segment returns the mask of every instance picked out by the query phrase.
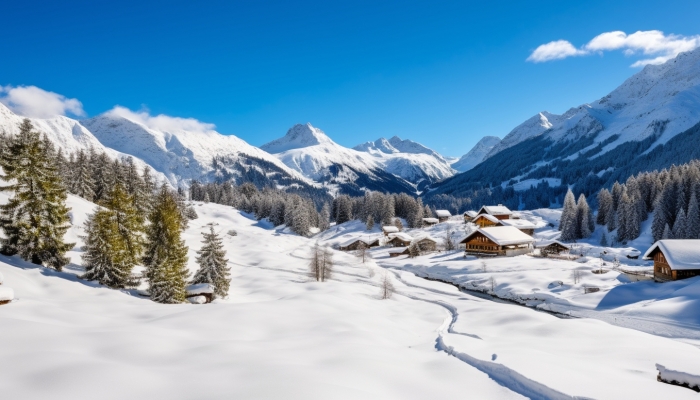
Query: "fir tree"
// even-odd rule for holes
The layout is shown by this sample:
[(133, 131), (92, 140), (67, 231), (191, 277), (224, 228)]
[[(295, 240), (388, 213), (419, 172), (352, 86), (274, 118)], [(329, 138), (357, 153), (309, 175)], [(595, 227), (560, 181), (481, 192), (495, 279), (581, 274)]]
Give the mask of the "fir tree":
[(369, 232), (374, 226), (374, 217), (370, 214), (367, 218), (366, 224), (366, 228)]
[(561, 216), (559, 228), (561, 232), (561, 239), (565, 241), (575, 240), (579, 234), (577, 232), (578, 226), (577, 208), (574, 196), (571, 190), (568, 190), (564, 200), (563, 210)]
[(666, 224), (661, 239), (674, 239), (673, 233), (668, 224)]
[(174, 194), (163, 184), (156, 197), (153, 208), (149, 216), (150, 225), (146, 228), (146, 248), (143, 260), (146, 270), (145, 275), (148, 282), (152, 300), (161, 303), (180, 303), (184, 301), (186, 296), (185, 287), (188, 274), (187, 269), (187, 248), (181, 238), (181, 217)]
[(679, 209), (677, 218), (675, 223), (673, 227), (673, 234), (674, 238), (679, 239), (687, 239), (687, 220), (686, 215), (683, 209)]
[(18, 254), (26, 260), (60, 270), (70, 261), (64, 254), (75, 244), (63, 242), (63, 237), (69, 226), (68, 208), (65, 203), (67, 196), (65, 187), (53, 162), (53, 151), (34, 129), (29, 119), (25, 119), (20, 125), (19, 135), (9, 143), (7, 149), (0, 158), (0, 165), (6, 174), (0, 179), (11, 184), (0, 187), (0, 191), (12, 192), (13, 196), (8, 203), (0, 206), (0, 226), (5, 234), (5, 238), (0, 239), (0, 252), (7, 255)]
[(319, 221), (319, 227), (318, 227), (321, 231), (325, 231), (329, 229), (330, 227), (330, 206), (328, 203), (324, 203), (324, 205), (321, 211)]
[(86, 232), (83, 258), (86, 272), (81, 278), (89, 280), (96, 280), (101, 284), (115, 288), (122, 288), (138, 284), (131, 276), (133, 268), (138, 262), (144, 247), (143, 234), (144, 228), (143, 224), (144, 218), (140, 216), (131, 199), (122, 185), (118, 183), (108, 192), (107, 197), (102, 203), (104, 208), (96, 211), (86, 223)]
[(592, 228), (591, 226), (593, 221), (591, 211), (584, 194), (581, 193), (578, 200), (577, 204), (576, 221), (576, 225), (577, 239), (590, 237), (592, 233)]
[(604, 231), (601, 238), (600, 245), (601, 247), (605, 247), (609, 246), (609, 245), (606, 233)]
[(600, 225), (606, 225), (607, 217), (611, 211), (612, 205), (612, 196), (607, 189), (602, 189), (599, 193), (597, 198), (598, 202), (598, 211), (596, 223)]
[(223, 247), (222, 240), (214, 230), (213, 226), (210, 226), (210, 233), (203, 233), (203, 247), (197, 252), (198, 256), (196, 260), (200, 267), (192, 279), (192, 284), (208, 283), (214, 286), (214, 294), (218, 297), (225, 298), (228, 294), (230, 283), (230, 268), (227, 264), (226, 253)]
[(88, 157), (83, 150), (80, 150), (75, 161), (72, 177), (72, 181), (70, 186), (71, 192), (89, 201), (92, 201), (95, 195), (94, 188), (94, 183), (90, 169)]

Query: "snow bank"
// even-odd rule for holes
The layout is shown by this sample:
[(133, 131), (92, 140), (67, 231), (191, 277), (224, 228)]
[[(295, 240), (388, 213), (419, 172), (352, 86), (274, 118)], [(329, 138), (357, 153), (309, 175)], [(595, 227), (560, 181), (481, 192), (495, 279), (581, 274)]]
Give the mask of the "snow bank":
[(12, 288), (7, 287), (3, 286), (4, 287), (0, 287), (0, 302), (11, 301), (14, 299), (14, 292)]
[(205, 304), (207, 301), (206, 297), (201, 295), (197, 296), (196, 296), (188, 298), (187, 299), (190, 303), (195, 304)]
[(656, 364), (656, 367), (659, 372), (658, 378), (662, 381), (668, 383), (676, 383), (683, 386), (687, 385), (688, 387), (693, 388), (697, 391), (700, 391), (700, 376), (678, 371), (671, 370), (660, 364)]
[(3, 276), (0, 272), (0, 285), (2, 285), (3, 281)]
[(205, 294), (205, 293), (209, 294), (214, 293), (214, 286), (208, 283), (203, 283), (199, 284), (195, 284), (187, 286), (186, 289), (188, 295), (201, 294)]

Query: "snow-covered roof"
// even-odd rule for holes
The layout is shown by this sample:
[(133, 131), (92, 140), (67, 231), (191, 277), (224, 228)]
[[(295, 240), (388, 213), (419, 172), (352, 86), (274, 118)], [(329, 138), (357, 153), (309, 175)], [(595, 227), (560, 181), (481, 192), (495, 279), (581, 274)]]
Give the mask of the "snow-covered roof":
[(431, 223), (437, 223), (440, 221), (436, 218), (424, 218), (422, 219), (424, 222)]
[(435, 210), (435, 214), (439, 217), (446, 217), (448, 218), (452, 216), (450, 212), (447, 210)]
[(680, 239), (664, 239), (658, 241), (651, 246), (644, 255), (645, 260), (657, 249), (663, 253), (668, 263), (673, 270), (689, 270), (700, 269), (700, 240)]
[(14, 299), (14, 293), (13, 289), (10, 288), (5, 286), (1, 286), (3, 287), (0, 287), (0, 301), (10, 301)]
[(388, 237), (390, 240), (396, 238), (398, 238), (403, 241), (407, 241), (409, 242), (413, 240), (413, 237), (403, 232), (398, 232), (396, 233), (392, 233), (388, 235)]
[(339, 245), (342, 247), (346, 247), (358, 241), (360, 241), (366, 244), (366, 245), (370, 245), (378, 240), (377, 238), (371, 239), (359, 237), (358, 237), (351, 239), (344, 242)]
[(532, 243), (536, 240), (534, 238), (524, 233), (520, 229), (510, 226), (496, 226), (490, 227), (480, 228), (468, 235), (463, 241), (467, 240), (474, 235), (478, 233), (482, 234), (498, 245), (502, 246), (518, 244)]
[(534, 244), (536, 248), (541, 248), (546, 247), (552, 244), (556, 243), (570, 250), (570, 246), (561, 242), (557, 240), (542, 240)]
[(520, 229), (535, 229), (536, 227), (532, 222), (522, 219), (507, 219), (503, 220), (499, 220), (500, 223), (505, 226), (513, 226)]
[(402, 253), (404, 253), (407, 249), (407, 247), (399, 247), (395, 248), (388, 252), (391, 254)]
[(187, 286), (186, 289), (187, 294), (190, 295), (208, 293), (214, 293), (214, 287), (212, 284), (206, 283), (201, 283), (199, 284), (195, 284)]
[(387, 226), (383, 226), (382, 229), (384, 232), (388, 233), (392, 233), (399, 232), (399, 231), (398, 227), (391, 225)]
[(493, 215), (511, 215), (512, 211), (506, 207), (502, 205), (499, 205), (495, 206), (482, 206), (482, 207), (479, 211), (480, 214), (485, 212), (486, 213)]
[(471, 210), (467, 211), (464, 214), (472, 218), (476, 217), (479, 214), (475, 211)]
[(422, 234), (413, 238), (414, 243), (415, 242), (418, 242), (426, 239), (431, 241), (437, 243), (437, 240), (429, 235), (427, 234)]
[(480, 218), (484, 218), (490, 221), (498, 224), (499, 222), (500, 224), (500, 220), (492, 215), (491, 215), (483, 213), (478, 215), (473, 219), (476, 220)]

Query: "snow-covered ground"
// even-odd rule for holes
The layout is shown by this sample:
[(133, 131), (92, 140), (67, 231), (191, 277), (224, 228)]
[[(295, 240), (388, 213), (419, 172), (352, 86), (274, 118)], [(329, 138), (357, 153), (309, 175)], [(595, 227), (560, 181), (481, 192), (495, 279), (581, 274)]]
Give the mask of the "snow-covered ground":
[[(147, 398), (269, 398), (332, 399), (525, 398), (695, 398), (691, 390), (656, 382), (656, 364), (690, 374), (700, 374), (700, 349), (687, 343), (624, 328), (593, 319), (563, 319), (525, 307), (500, 303), (465, 294), (449, 284), (427, 281), (408, 271), (408, 263), (429, 264), (433, 261), (468, 263), (458, 253), (423, 256), (412, 260), (394, 259), (407, 265), (382, 269), (384, 248), (371, 251), (376, 258), (364, 264), (352, 254), (333, 251), (337, 265), (333, 279), (321, 284), (309, 280), (305, 262), (314, 242), (333, 243), (346, 234), (366, 234), (359, 222), (344, 224), (310, 239), (288, 234), (226, 206), (197, 203), (198, 220), (192, 221), (184, 237), (190, 247), (190, 270), (195, 271), (194, 252), (200, 247), (201, 233), (212, 222), (223, 236), (232, 270), (231, 297), (206, 305), (158, 305), (132, 291), (116, 291), (76, 279), (81, 272), (79, 250), (71, 252), (73, 263), (60, 273), (31, 265), (15, 257), (0, 257), (0, 272), (15, 294), (14, 302), (0, 307), (0, 392), (7, 398), (71, 399), (140, 397)], [(79, 225), (95, 205), (70, 195), (73, 225), (68, 238), (80, 242)], [(379, 283), (385, 273), (390, 273), (397, 292), (390, 300), (379, 300)], [(439, 226), (427, 233), (439, 236)], [(233, 228), (238, 236), (225, 235)]]

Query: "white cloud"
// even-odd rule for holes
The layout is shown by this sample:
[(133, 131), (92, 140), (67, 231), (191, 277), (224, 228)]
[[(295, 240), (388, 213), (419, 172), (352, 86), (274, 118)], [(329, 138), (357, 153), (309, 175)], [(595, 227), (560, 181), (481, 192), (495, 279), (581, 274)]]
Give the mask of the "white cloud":
[(565, 40), (557, 40), (538, 46), (532, 54), (528, 57), (527, 61), (531, 61), (537, 63), (566, 58), (572, 56), (583, 55), (587, 52), (575, 48), (571, 43)]
[(576, 56), (620, 50), (627, 56), (642, 54), (646, 57), (633, 63), (631, 67), (638, 67), (650, 64), (660, 64), (675, 57), (680, 53), (693, 50), (700, 46), (700, 35), (686, 36), (670, 34), (666, 36), (662, 31), (653, 30), (649, 31), (638, 31), (629, 35), (621, 31), (613, 31), (600, 34), (579, 49), (575, 48), (570, 42), (562, 40), (548, 43), (540, 46), (528, 57), (527, 61), (542, 62)]
[(121, 117), (141, 124), (149, 128), (167, 132), (183, 131), (207, 132), (215, 130), (215, 124), (205, 123), (193, 118), (187, 118), (173, 117), (162, 114), (152, 116), (148, 110), (137, 111), (133, 111), (121, 106), (116, 106), (105, 114)]
[(62, 95), (44, 90), (35, 86), (20, 86), (16, 87), (10, 86), (0, 87), (0, 103), (4, 104), (15, 113), (26, 117), (43, 118), (49, 118), (61, 115), (65, 115), (69, 113), (76, 116), (84, 116), (86, 115), (82, 107), (82, 103), (76, 99), (67, 98)]

